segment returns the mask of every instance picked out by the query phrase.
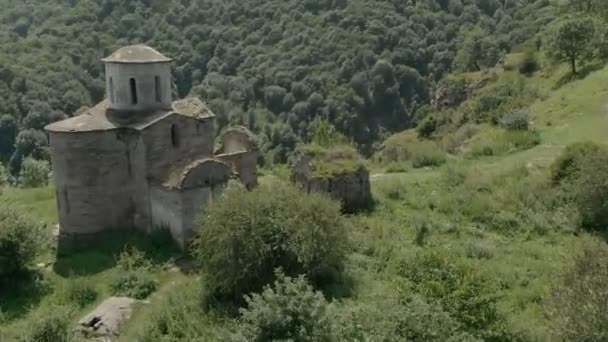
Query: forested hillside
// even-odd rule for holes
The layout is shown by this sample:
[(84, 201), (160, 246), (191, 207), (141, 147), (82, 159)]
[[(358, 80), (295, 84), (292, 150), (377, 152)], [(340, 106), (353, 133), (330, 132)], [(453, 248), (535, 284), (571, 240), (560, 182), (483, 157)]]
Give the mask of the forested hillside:
[(40, 132), (45, 124), (77, 113), (81, 107), (94, 105), (104, 97), (103, 67), (99, 60), (124, 44), (147, 43), (174, 59), (174, 90), (176, 98), (194, 94), (206, 99), (219, 118), (220, 127), (231, 122), (245, 124), (260, 134), (266, 162), (284, 162), (299, 141), (306, 141), (317, 117), (325, 116), (340, 130), (355, 140), (366, 154), (391, 133), (410, 127), (416, 110), (430, 101), (433, 87), (446, 73), (456, 70), (471, 71), (492, 66), (517, 45), (534, 37), (554, 16), (549, 0), (252, 0), (241, 1), (209, 0), (192, 1), (180, 0), (40, 0), (32, 1), (0, 0), (0, 115), (0, 158), (7, 162), (12, 156), (11, 167), (14, 174), (18, 172), (23, 158), (30, 154), (44, 157), (45, 138)]

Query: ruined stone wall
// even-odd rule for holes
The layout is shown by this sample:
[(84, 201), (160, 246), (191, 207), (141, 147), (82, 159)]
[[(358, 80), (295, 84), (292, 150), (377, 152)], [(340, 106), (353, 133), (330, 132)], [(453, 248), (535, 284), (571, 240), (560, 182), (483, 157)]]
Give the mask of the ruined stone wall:
[(174, 239), (179, 242), (183, 241), (182, 234), (182, 200), (180, 192), (177, 190), (168, 189), (159, 185), (159, 186), (150, 186), (150, 203), (152, 222), (153, 228), (169, 228)]
[(371, 187), (369, 177), (369, 172), (363, 168), (356, 171), (339, 174), (329, 177), (319, 177), (314, 174), (314, 166), (311, 160), (306, 158), (302, 158), (293, 165), (292, 172), (292, 180), (303, 187), (306, 192), (321, 192), (329, 194), (331, 197), (341, 202), (346, 212), (355, 212), (367, 208), (371, 205), (372, 201)]
[(176, 114), (163, 119), (142, 131), (142, 137), (146, 147), (146, 152), (147, 174), (150, 179), (161, 182), (169, 173), (172, 167), (197, 158), (213, 157), (214, 131), (213, 120), (201, 121), (192, 119)]
[(246, 151), (244, 152), (238, 152), (234, 153), (217, 155), (216, 158), (228, 164), (232, 167), (233, 171), (237, 173), (240, 181), (249, 189), (258, 185), (257, 178), (257, 167), (258, 151)]
[(195, 236), (197, 229), (197, 220), (203, 209), (207, 207), (212, 201), (220, 197), (225, 187), (224, 183), (211, 186), (194, 188), (192, 189), (171, 189), (160, 186), (155, 186), (151, 187), (151, 206), (154, 228), (168, 228), (176, 241), (181, 247), (185, 247)]
[[(75, 133), (50, 133), (50, 143), (56, 188), (60, 225), (60, 233), (64, 236), (93, 234), (107, 229), (132, 228), (135, 224), (134, 219), (137, 215), (138, 199), (143, 189), (138, 189), (142, 182), (137, 175), (143, 173), (143, 159), (137, 157), (141, 155), (141, 143), (137, 141), (137, 135), (126, 130)], [(142, 213), (137, 217), (145, 222), (147, 213)]]

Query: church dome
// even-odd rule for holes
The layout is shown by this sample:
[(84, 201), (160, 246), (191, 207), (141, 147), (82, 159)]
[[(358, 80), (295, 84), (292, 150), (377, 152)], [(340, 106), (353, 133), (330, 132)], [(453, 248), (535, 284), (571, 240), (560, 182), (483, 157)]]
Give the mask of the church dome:
[(128, 64), (159, 63), (165, 63), (173, 61), (154, 49), (148, 46), (139, 44), (141, 45), (135, 45), (123, 47), (114, 52), (113, 54), (106, 58), (102, 59), (103, 62), (108, 63), (124, 63)]

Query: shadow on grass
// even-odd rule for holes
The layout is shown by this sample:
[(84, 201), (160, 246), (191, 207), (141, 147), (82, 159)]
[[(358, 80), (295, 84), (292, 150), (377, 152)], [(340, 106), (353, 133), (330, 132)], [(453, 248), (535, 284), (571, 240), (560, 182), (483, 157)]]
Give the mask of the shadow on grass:
[(598, 70), (602, 69), (605, 65), (605, 61), (599, 61), (590, 63), (579, 69), (576, 74), (570, 72), (566, 74), (557, 81), (554, 88), (557, 89), (572, 81), (583, 79), (591, 73)]
[(98, 234), (84, 241), (78, 241), (61, 239), (58, 243), (56, 261), (54, 265), (54, 271), (59, 275), (64, 277), (92, 275), (102, 272), (115, 266), (118, 256), (127, 248), (135, 247), (142, 252), (156, 265), (161, 265), (179, 259), (187, 258), (175, 243), (169, 231), (161, 230), (148, 234), (135, 230), (117, 230)]
[(27, 314), (31, 307), (35, 307), (40, 302), (43, 297), (51, 291), (50, 285), (44, 281), (43, 275), (38, 272), (28, 272), (12, 276), (9, 280), (4, 283), (0, 283), (0, 324), (4, 321), (10, 321), (18, 319)]

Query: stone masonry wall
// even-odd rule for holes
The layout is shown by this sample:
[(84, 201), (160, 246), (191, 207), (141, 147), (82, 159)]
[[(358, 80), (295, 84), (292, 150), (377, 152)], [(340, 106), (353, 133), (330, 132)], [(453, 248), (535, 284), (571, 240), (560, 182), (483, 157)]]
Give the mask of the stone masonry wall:
[(110, 228), (133, 228), (136, 211), (139, 194), (137, 174), (143, 172), (142, 159), (134, 158), (141, 150), (136, 141), (137, 137), (122, 131), (101, 131), (82, 133), (50, 133), (50, 146), (53, 152), (52, 154), (60, 224), (60, 234), (65, 236), (93, 234)]
[[(149, 127), (142, 132), (142, 137), (146, 147), (146, 152), (147, 174), (149, 179), (160, 181), (164, 180), (172, 167), (194, 159), (209, 157), (213, 157), (214, 132), (214, 128), (212, 120), (206, 121), (201, 121), (179, 115), (180, 114), (174, 114)], [(172, 137), (173, 133), (177, 136)]]

